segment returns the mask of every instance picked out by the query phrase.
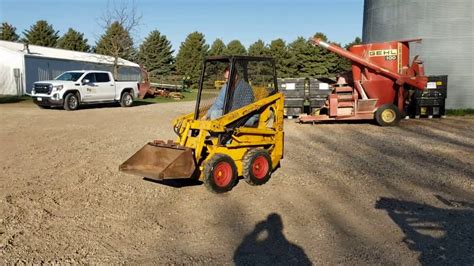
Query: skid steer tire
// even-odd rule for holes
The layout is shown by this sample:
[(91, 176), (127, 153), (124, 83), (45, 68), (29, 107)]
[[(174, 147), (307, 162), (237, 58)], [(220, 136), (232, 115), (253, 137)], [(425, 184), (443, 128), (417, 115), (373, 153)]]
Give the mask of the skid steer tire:
[(375, 119), (377, 123), (381, 126), (394, 126), (398, 124), (401, 118), (401, 115), (398, 109), (395, 105), (391, 104), (384, 104), (377, 109), (375, 113)]
[(269, 154), (266, 150), (260, 149), (250, 149), (245, 155), (243, 161), (243, 175), (246, 182), (251, 185), (261, 185), (266, 183), (270, 179), (272, 170), (272, 162), (271, 158)]
[(211, 191), (215, 193), (221, 193), (229, 191), (232, 189), (237, 179), (238, 174), (236, 165), (232, 158), (227, 155), (223, 154), (216, 154), (205, 163), (204, 170), (204, 183), (207, 188)]

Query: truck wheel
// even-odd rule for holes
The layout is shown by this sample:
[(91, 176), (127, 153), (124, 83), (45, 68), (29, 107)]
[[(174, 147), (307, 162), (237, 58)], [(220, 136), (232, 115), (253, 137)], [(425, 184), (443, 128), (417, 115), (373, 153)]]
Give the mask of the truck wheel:
[(133, 105), (133, 96), (128, 92), (124, 92), (122, 95), (120, 102), (120, 105), (123, 107), (129, 107)]
[(384, 104), (377, 109), (375, 113), (375, 119), (377, 123), (381, 126), (394, 126), (398, 124), (401, 118), (401, 115), (398, 109), (395, 105), (391, 104)]
[(232, 158), (227, 155), (223, 154), (215, 154), (212, 158), (207, 161), (204, 166), (204, 182), (206, 187), (211, 191), (215, 193), (221, 193), (229, 191), (232, 189), (237, 179), (237, 168)]
[(64, 104), (63, 106), (65, 110), (69, 111), (73, 111), (78, 109), (79, 105), (79, 99), (76, 93), (68, 93), (64, 99)]
[(261, 185), (265, 183), (270, 179), (272, 170), (272, 162), (271, 158), (269, 154), (266, 150), (260, 149), (250, 149), (245, 155), (243, 161), (243, 175), (246, 182), (251, 185)]

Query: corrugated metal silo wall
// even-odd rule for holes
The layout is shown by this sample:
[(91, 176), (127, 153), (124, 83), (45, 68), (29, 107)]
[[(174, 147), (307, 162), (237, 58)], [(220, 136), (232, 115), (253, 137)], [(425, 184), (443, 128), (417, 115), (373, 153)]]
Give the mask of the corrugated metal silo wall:
[(415, 55), (419, 54), (424, 62), (427, 75), (448, 75), (448, 91), (447, 108), (453, 109), (460, 108), (474, 108), (474, 0), (365, 0), (364, 6), (363, 39), (364, 43), (380, 42), (400, 39), (417, 38), (423, 38), (422, 44), (411, 43), (411, 59)]

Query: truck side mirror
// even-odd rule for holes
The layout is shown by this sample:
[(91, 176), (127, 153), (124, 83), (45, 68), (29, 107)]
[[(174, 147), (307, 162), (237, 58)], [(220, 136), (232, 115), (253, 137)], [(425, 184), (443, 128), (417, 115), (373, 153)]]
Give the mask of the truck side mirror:
[(90, 83), (90, 80), (88, 79), (83, 79), (82, 82), (83, 85), (86, 84)]

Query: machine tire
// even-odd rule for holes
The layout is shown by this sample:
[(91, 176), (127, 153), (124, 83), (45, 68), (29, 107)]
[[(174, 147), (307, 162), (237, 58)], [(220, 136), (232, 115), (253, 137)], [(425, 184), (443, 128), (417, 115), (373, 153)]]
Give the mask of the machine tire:
[(121, 107), (131, 107), (133, 104), (133, 96), (129, 93), (131, 92), (124, 92), (121, 97), (120, 102)]
[(70, 93), (66, 95), (64, 99), (64, 103), (63, 106), (65, 110), (69, 111), (73, 111), (78, 109), (79, 105), (79, 99), (76, 93)]
[(401, 115), (398, 109), (395, 105), (391, 104), (384, 104), (377, 109), (375, 113), (375, 119), (377, 123), (381, 126), (394, 126), (398, 124), (401, 118)]
[(266, 150), (262, 149), (250, 149), (245, 155), (243, 159), (243, 175), (246, 182), (251, 185), (260, 185), (264, 184), (271, 178), (272, 168), (272, 162), (271, 158), (269, 154)]
[(204, 166), (204, 183), (207, 188), (211, 191), (215, 193), (221, 193), (229, 191), (232, 189), (238, 177), (237, 168), (234, 161), (230, 156), (223, 154), (216, 154), (206, 162)]

